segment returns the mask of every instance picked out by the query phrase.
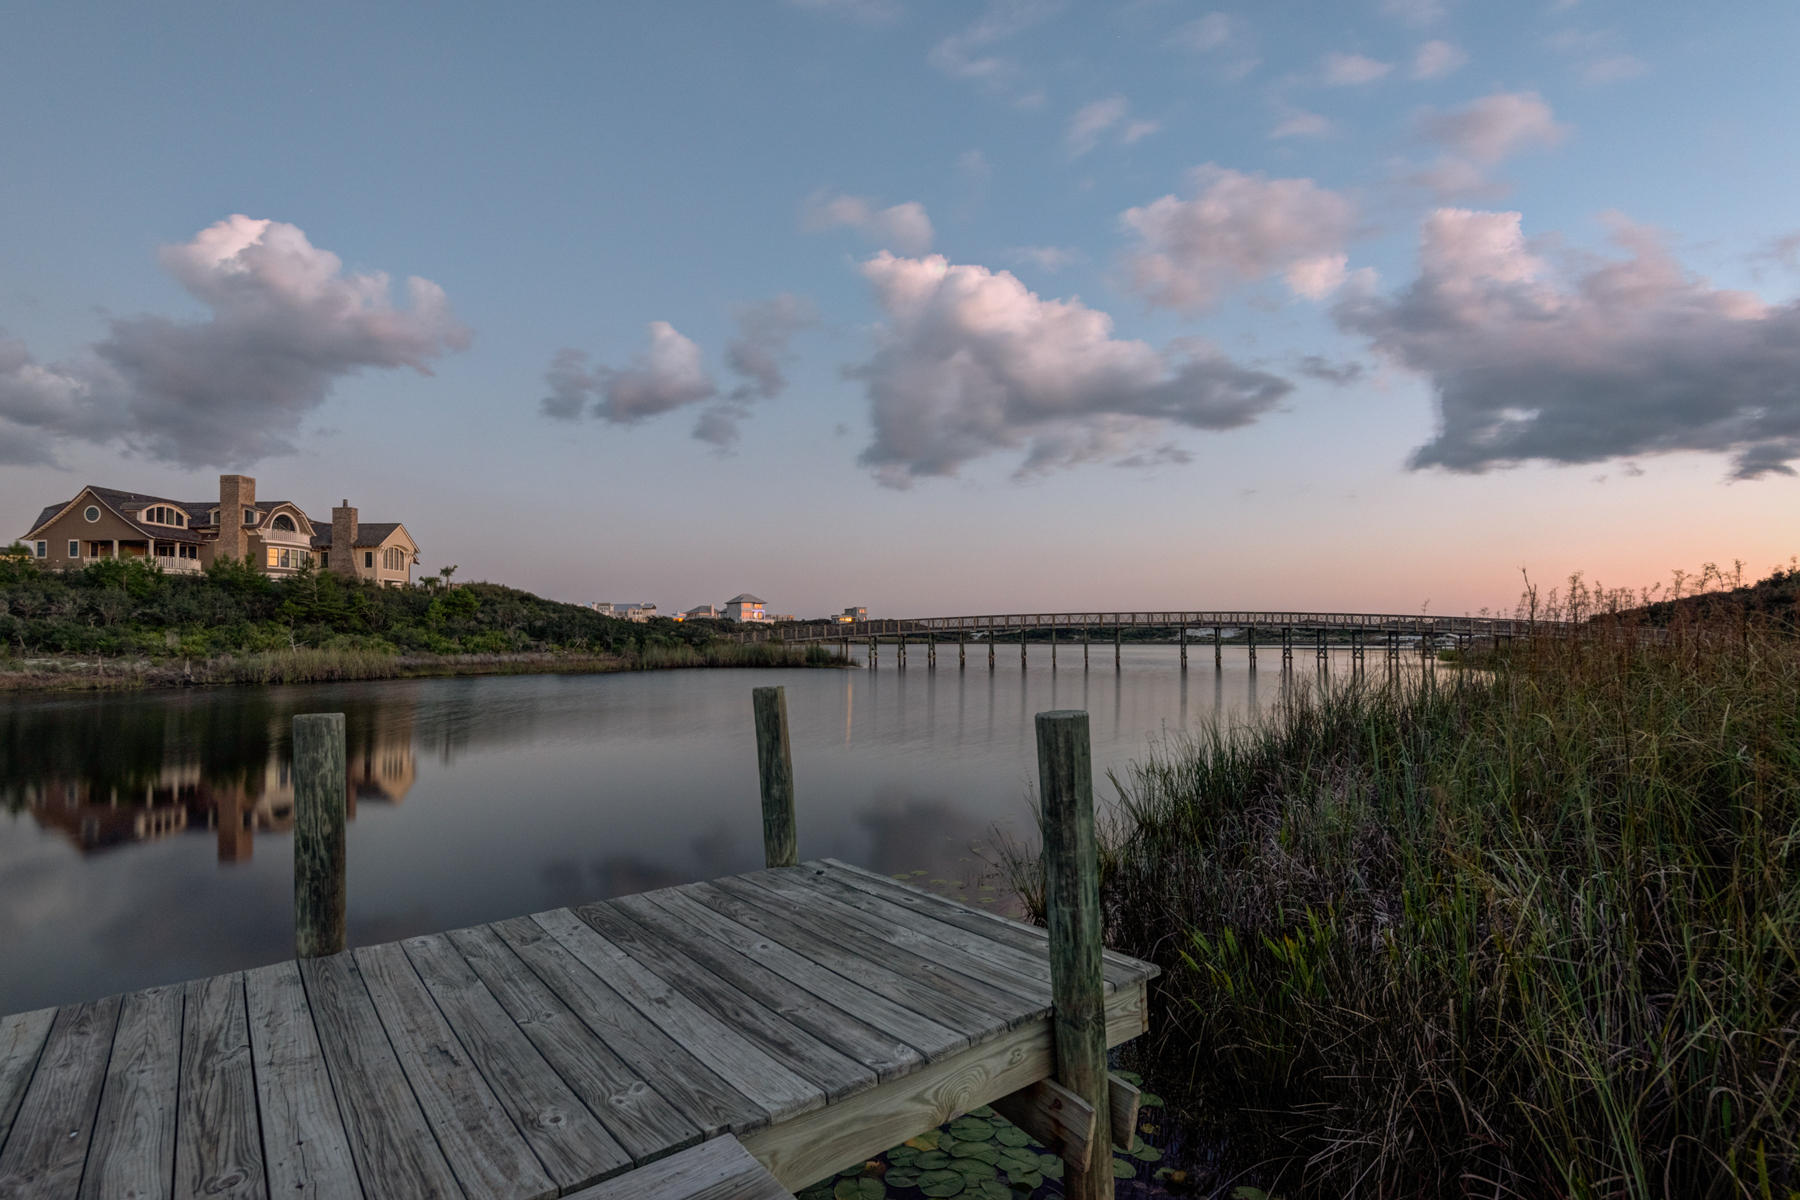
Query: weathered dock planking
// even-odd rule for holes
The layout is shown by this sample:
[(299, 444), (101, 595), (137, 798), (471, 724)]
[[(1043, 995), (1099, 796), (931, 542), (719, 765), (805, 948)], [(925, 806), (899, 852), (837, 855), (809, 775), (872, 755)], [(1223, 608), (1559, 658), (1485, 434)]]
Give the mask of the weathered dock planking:
[[(790, 1192), (972, 1108), (1013, 1094), (1052, 1074), (1050, 958), (1046, 933), (829, 859), (274, 966), (0, 1019), (0, 1194), (9, 1197), (546, 1197), (570, 1194), (729, 1133)], [(1148, 964), (1109, 954), (1104, 964), (1107, 1041), (1113, 1045), (1145, 1030)], [(669, 1169), (674, 1180), (712, 1177)]]
[(1038, 724), (1047, 818), (1070, 826), (1045, 832), (1059, 886), (1047, 890), (1061, 938), (831, 859), (795, 865), (792, 770), (781, 689), (757, 690), (767, 870), (348, 951), (343, 949), (342, 721), (303, 715), (311, 741), (295, 795), (321, 811), (301, 815), (296, 843), (296, 961), (0, 1019), (0, 1198), (316, 1198), (773, 1200), (989, 1102), (1065, 1159), (1071, 1197), (1111, 1197), (1111, 1172), (1094, 1167), (1095, 1145), (1130, 1143), (1135, 1093), (1105, 1073), (1104, 1049), (1146, 1031), (1152, 965), (1100, 949), (1084, 713), (1045, 714)]

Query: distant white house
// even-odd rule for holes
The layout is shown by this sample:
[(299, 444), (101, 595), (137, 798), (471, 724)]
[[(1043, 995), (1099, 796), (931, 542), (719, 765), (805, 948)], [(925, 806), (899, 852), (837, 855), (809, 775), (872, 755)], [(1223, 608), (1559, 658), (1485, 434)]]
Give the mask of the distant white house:
[(649, 602), (640, 603), (620, 602), (592, 602), (589, 607), (602, 615), (638, 622), (645, 622), (657, 616), (658, 612), (656, 604)]
[(844, 609), (842, 613), (833, 618), (837, 623), (848, 624), (865, 621), (868, 619), (866, 606), (849, 606)]
[(766, 602), (748, 593), (741, 593), (726, 602), (724, 614), (728, 619), (741, 622), (761, 622), (769, 619), (766, 609)]

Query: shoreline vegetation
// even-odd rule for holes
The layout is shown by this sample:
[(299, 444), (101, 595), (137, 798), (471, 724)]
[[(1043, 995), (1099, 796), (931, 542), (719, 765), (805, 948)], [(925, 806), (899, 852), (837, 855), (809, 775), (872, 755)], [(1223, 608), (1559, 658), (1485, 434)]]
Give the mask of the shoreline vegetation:
[[(1292, 694), (1256, 722), (1169, 742), (1113, 781), (1119, 802), (1101, 853), (1108, 944), (1161, 965), (1149, 1038), (1138, 1061), (1201, 1143), (1218, 1148), (1216, 1195), (1436, 1197), (1746, 1197), (1785, 1200), (1800, 1196), (1800, 638), (1800, 572), (1780, 572), (1756, 585), (1630, 605), (1580, 585), (1544, 606), (1553, 614), (1608, 625), (1596, 638), (1531, 642), (1479, 673), (1446, 668), (1386, 678), (1379, 672)], [(1039, 908), (1036, 861), (1016, 853), (1002, 856), (1028, 911)]]
[(687, 668), (842, 666), (829, 648), (737, 643), (721, 621), (625, 621), (494, 583), (457, 584), (433, 576), (410, 588), (386, 588), (308, 569), (281, 580), (227, 559), (193, 575), (165, 573), (143, 560), (100, 560), (74, 572), (43, 571), (29, 557), (0, 553), (0, 693), (125, 690), (166, 687), (317, 682), (461, 675), (616, 672)]

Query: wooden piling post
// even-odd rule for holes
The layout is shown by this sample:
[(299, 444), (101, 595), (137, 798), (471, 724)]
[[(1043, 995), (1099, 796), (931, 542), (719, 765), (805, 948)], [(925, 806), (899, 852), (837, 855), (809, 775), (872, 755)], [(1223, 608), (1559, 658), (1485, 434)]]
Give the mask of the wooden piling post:
[(1184, 620), (1179, 633), (1179, 651), (1180, 667), (1182, 671), (1186, 671), (1188, 664), (1187, 635), (1187, 627)]
[(1050, 649), (1051, 665), (1054, 672), (1057, 667), (1057, 631), (1055, 625), (1053, 624), (1050, 631)]
[(959, 627), (958, 644), (958, 654), (959, 670), (966, 670), (966, 634)]
[(1089, 652), (1091, 640), (1091, 627), (1083, 625), (1083, 640), (1082, 644), (1083, 652), (1083, 661), (1084, 671), (1089, 667)]
[(294, 825), (295, 953), (300, 959), (341, 953), (346, 947), (346, 852), (347, 784), (344, 713), (298, 715), (293, 718), (292, 776), (294, 781), (295, 821)]
[(1247, 626), (1246, 633), (1246, 643), (1248, 650), (1248, 665), (1253, 671), (1256, 666), (1255, 626), (1252, 624)]
[(792, 867), (798, 864), (792, 768), (785, 691), (782, 686), (753, 688), (753, 705), (758, 756), (766, 866), (771, 867)]
[[(1096, 1129), (1110, 1129), (1100, 907), (1088, 713), (1067, 710), (1038, 713), (1036, 720), (1042, 824), (1045, 904), (1050, 944), (1056, 1082), (1094, 1107)], [(1112, 1200), (1114, 1189), (1111, 1154), (1095, 1154), (1084, 1168), (1069, 1163), (1062, 1184), (1069, 1200)]]
[(1114, 645), (1115, 653), (1115, 671), (1121, 670), (1121, 625), (1115, 620), (1115, 641)]
[(1020, 654), (1021, 670), (1027, 669), (1027, 632), (1022, 623), (1020, 630)]
[(991, 673), (996, 669), (996, 633), (990, 624), (987, 639), (987, 664)]
[(1216, 624), (1213, 629), (1213, 645), (1215, 661), (1215, 670), (1222, 669), (1222, 628)]
[(878, 642), (876, 637), (870, 636), (868, 640), (868, 667), (871, 671), (877, 669), (878, 661)]

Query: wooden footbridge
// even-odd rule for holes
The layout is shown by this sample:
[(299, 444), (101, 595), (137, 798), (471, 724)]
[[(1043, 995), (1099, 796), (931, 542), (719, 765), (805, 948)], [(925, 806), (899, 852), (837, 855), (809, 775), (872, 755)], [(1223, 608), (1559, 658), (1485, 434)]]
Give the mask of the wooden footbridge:
[(0, 1197), (48, 1197), (578, 1197), (582, 1200), (771, 1200), (988, 1103), (1064, 1160), (1068, 1196), (1112, 1196), (1110, 1142), (1130, 1144), (1136, 1092), (1106, 1073), (1105, 1049), (1146, 1031), (1149, 965), (1101, 948), (1085, 713), (1039, 716), (1049, 932), (1002, 918), (830, 859), (797, 865), (784, 700), (777, 689), (756, 690), (768, 870), (355, 950), (344, 949), (344, 770), (341, 714), (296, 718), (296, 961), (0, 1019)]
[(747, 628), (738, 633), (739, 641), (796, 644), (840, 644), (847, 658), (853, 645), (867, 643), (869, 667), (877, 665), (881, 644), (894, 643), (898, 666), (905, 666), (907, 645), (925, 644), (927, 666), (935, 669), (939, 644), (956, 645), (959, 666), (966, 666), (969, 644), (985, 645), (989, 669), (996, 667), (999, 643), (1017, 640), (1021, 665), (1028, 665), (1027, 638), (1046, 634), (1051, 661), (1055, 665), (1058, 640), (1079, 645), (1086, 665), (1093, 642), (1112, 642), (1117, 667), (1125, 631), (1164, 635), (1179, 645), (1181, 666), (1187, 666), (1189, 641), (1209, 633), (1216, 665), (1221, 661), (1225, 643), (1247, 647), (1250, 664), (1255, 666), (1258, 647), (1279, 647), (1283, 661), (1292, 660), (1296, 645), (1310, 644), (1322, 659), (1332, 645), (1348, 648), (1353, 658), (1361, 661), (1371, 649), (1396, 659), (1411, 648), (1427, 658), (1439, 648), (1465, 648), (1478, 641), (1493, 643), (1531, 636), (1559, 636), (1570, 628), (1558, 623), (1515, 618), (1289, 611), (1213, 610), (1144, 610), (997, 614), (869, 620), (790, 622)]

